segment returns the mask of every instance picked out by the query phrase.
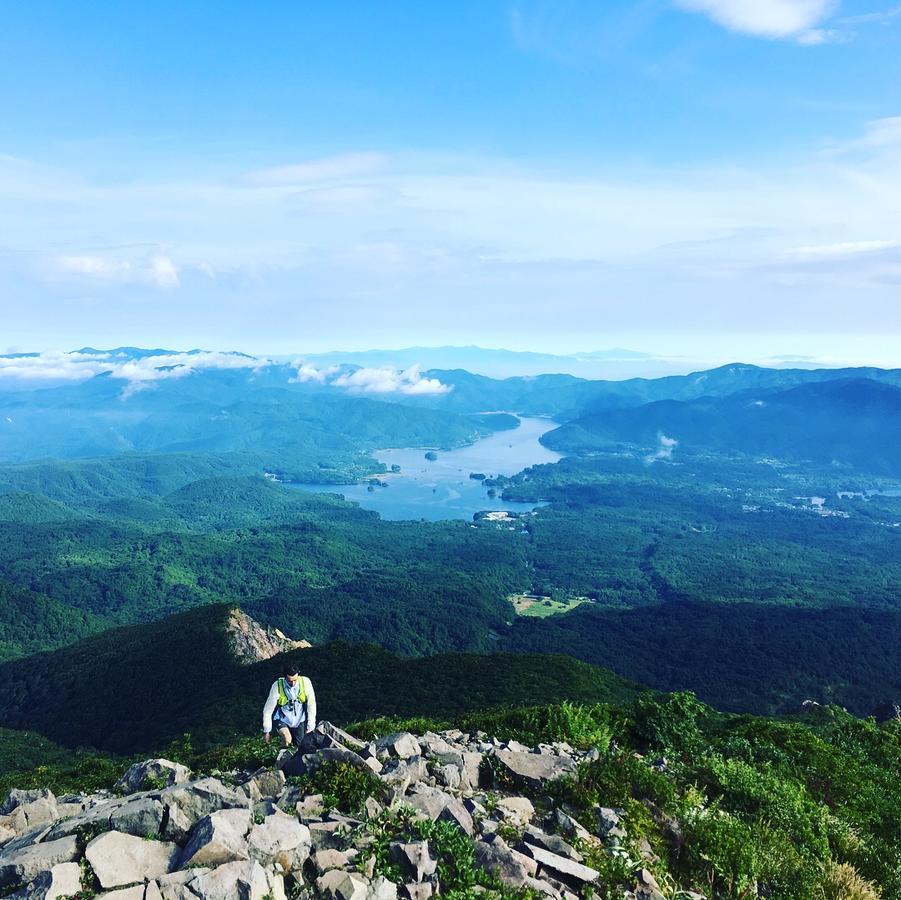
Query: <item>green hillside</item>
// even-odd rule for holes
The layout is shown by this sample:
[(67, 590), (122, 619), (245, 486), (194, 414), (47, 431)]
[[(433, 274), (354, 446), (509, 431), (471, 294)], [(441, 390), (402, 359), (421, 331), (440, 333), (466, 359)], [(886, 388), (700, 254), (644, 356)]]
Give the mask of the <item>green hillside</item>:
[[(32, 729), (65, 746), (89, 746), (116, 753), (151, 751), (190, 731), (196, 744), (208, 744), (259, 731), (262, 702), (285, 660), (281, 657), (247, 666), (236, 663), (225, 629), (230, 606), (214, 605), (149, 624), (106, 631), (60, 650), (0, 664), (0, 728)], [(621, 701), (636, 694), (638, 687), (608, 672), (563, 656), (503, 654), (445, 654), (407, 661), (373, 646), (336, 643), (288, 654), (313, 680), (322, 717), (341, 723), (377, 715), (409, 716), (423, 713), (441, 717), (509, 704), (548, 703), (566, 699), (586, 702)]]

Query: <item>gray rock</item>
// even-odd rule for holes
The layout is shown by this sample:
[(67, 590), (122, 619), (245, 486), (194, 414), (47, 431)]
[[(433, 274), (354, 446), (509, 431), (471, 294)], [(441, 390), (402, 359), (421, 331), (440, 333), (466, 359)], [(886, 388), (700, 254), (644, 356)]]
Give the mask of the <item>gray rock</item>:
[(32, 881), (40, 872), (51, 869), (57, 864), (76, 861), (80, 855), (75, 836), (69, 836), (53, 841), (36, 844), (22, 849), (10, 851), (5, 850), (0, 856), (0, 887)]
[(364, 807), (365, 817), (371, 819), (379, 815), (383, 811), (383, 807), (374, 797), (367, 797), (364, 803)]
[(342, 823), (332, 821), (328, 822), (307, 822), (310, 832), (312, 848), (317, 850), (324, 849), (341, 849), (345, 842), (338, 830), (343, 829)]
[(325, 809), (322, 794), (315, 794), (311, 795), (307, 795), (297, 802), (295, 807), (296, 813), (301, 820), (319, 818), (325, 813)]
[(56, 800), (51, 791), (44, 789), (25, 790), (21, 789), (12, 789), (0, 806), (0, 816), (5, 816), (11, 814), (15, 809), (41, 801)]
[(3, 808), (10, 808), (6, 816), (6, 822), (18, 834), (36, 826), (51, 822), (57, 819), (59, 815), (57, 800), (51, 791), (47, 790), (23, 791), (13, 790), (7, 798)]
[(280, 796), (285, 788), (286, 780), (284, 773), (282, 771), (262, 768), (255, 772), (247, 784), (253, 784), (259, 795), (258, 799), (267, 798), (276, 798)]
[(458, 789), (461, 785), (462, 777), (462, 768), (453, 764), (439, 766), (435, 773), (435, 778), (437, 783), (450, 789)]
[(583, 862), (583, 856), (561, 837), (557, 835), (546, 834), (538, 829), (530, 827), (525, 830), (523, 837), (523, 841), (546, 850), (550, 852), (570, 859), (576, 862)]
[(247, 847), (250, 857), (258, 860), (265, 868), (272, 868), (279, 864), (283, 873), (299, 871), (309, 856), (311, 848), (311, 837), (309, 828), (292, 818), (282, 815), (273, 815), (264, 819), (263, 823), (253, 825), (247, 840)]
[(435, 873), (437, 866), (437, 860), (432, 858), (430, 854), (428, 840), (408, 843), (396, 842), (391, 844), (390, 851), (390, 857), (393, 862), (400, 866), (401, 874), (417, 882), (421, 882)]
[(517, 783), (521, 783), (533, 788), (541, 788), (546, 782), (574, 772), (576, 765), (573, 760), (563, 757), (503, 750), (498, 750), (495, 755), (495, 759), (500, 765), (500, 770)]
[(178, 868), (184, 868), (193, 863), (206, 866), (217, 866), (226, 863), (248, 859), (248, 844), (246, 839), (252, 823), (250, 811), (246, 809), (224, 809), (212, 813), (200, 820), (192, 831), (188, 842), (181, 853)]
[(475, 861), (477, 866), (496, 875), (505, 884), (514, 888), (520, 888), (529, 876), (528, 870), (500, 837), (495, 836), (490, 843), (486, 841), (476, 841), (475, 846)]
[(330, 738), (339, 744), (359, 752), (366, 747), (366, 743), (351, 735), (349, 733), (327, 721), (323, 721), (318, 723), (316, 731)]
[(17, 832), (11, 825), (0, 822), (0, 847), (17, 836)]
[(161, 900), (196, 900), (197, 895), (190, 889), (189, 885), (196, 878), (212, 870), (201, 867), (181, 871), (177, 871), (158, 877), (156, 881), (160, 894)]
[(420, 811), (433, 820), (451, 821), (467, 834), (471, 836), (474, 832), (472, 817), (462, 802), (457, 798), (439, 789), (420, 784), (404, 799), (407, 804)]
[(557, 826), (562, 833), (580, 840), (589, 842), (598, 843), (596, 838), (575, 819), (560, 809), (555, 809), (553, 815)]
[(662, 892), (661, 892), (658, 884), (652, 873), (647, 868), (642, 868), (636, 874), (636, 885), (634, 889), (636, 900), (666, 900)]
[(24, 832), (18, 834), (4, 843), (2, 853), (11, 853), (33, 845), (47, 839), (53, 827), (46, 824), (41, 824), (33, 827)]
[(461, 787), (464, 789), (476, 790), (480, 785), (482, 776), (481, 773), (481, 767), (484, 757), (484, 753), (466, 751), (461, 754), (463, 762), (463, 768), (461, 774)]
[(511, 825), (518, 827), (523, 827), (531, 821), (535, 814), (534, 806), (528, 798), (522, 797), (500, 797), (497, 802), (495, 814)]
[(67, 862), (58, 864), (38, 874), (29, 885), (9, 896), (9, 900), (56, 900), (74, 895), (81, 891), (81, 873), (80, 866), (75, 862)]
[(163, 782), (152, 786), (157, 788), (190, 781), (190, 770), (183, 765), (161, 758), (156, 758), (133, 764), (115, 784), (114, 790), (123, 794), (129, 794), (149, 789), (149, 782)]
[(249, 811), (251, 803), (248, 798), (228, 788), (215, 778), (209, 777), (198, 780), (177, 784), (162, 791), (158, 796), (168, 813), (163, 836), (170, 840), (184, 841), (195, 824), (212, 812), (224, 809), (244, 809)]
[(523, 843), (524, 851), (535, 860), (541, 867), (542, 871), (549, 870), (551, 875), (571, 884), (575, 881), (580, 884), (588, 884), (596, 881), (599, 876), (598, 871), (566, 857), (555, 854), (535, 845)]
[(301, 775), (313, 773), (325, 763), (333, 762), (344, 763), (368, 771), (372, 771), (363, 758), (353, 751), (340, 747), (334, 747), (316, 751), (312, 753), (296, 754), (283, 766), (282, 771), (287, 775)]
[(538, 878), (530, 877), (525, 881), (525, 886), (533, 891), (556, 900), (561, 896), (560, 891), (549, 882)]
[(165, 809), (162, 803), (147, 796), (133, 799), (116, 808), (109, 815), (110, 829), (141, 837), (159, 835), (163, 824)]
[(169, 872), (173, 867), (178, 855), (178, 847), (171, 843), (144, 839), (131, 835), (114, 832), (108, 832), (93, 839), (85, 849), (85, 855), (101, 885), (105, 889), (123, 886), (155, 878)]
[(398, 892), (397, 885), (382, 876), (378, 876), (371, 883), (367, 896), (367, 900), (397, 900)]
[(332, 869), (345, 869), (352, 865), (358, 854), (356, 849), (352, 848), (347, 850), (327, 849), (318, 850), (310, 856), (314, 869), (319, 873), (323, 873)]
[(274, 898), (280, 884), (280, 896), (284, 897), (283, 880), (279, 877), (275, 878), (268, 875), (257, 860), (247, 859), (223, 864), (195, 878), (189, 883), (191, 891), (201, 900), (263, 900), (269, 893)]
[(316, 887), (319, 893), (333, 900), (365, 900), (369, 891), (369, 881), (359, 874), (335, 869), (327, 872), (316, 880)]
[(433, 895), (434, 889), (431, 883), (426, 882), (424, 883), (409, 883), (400, 885), (400, 892), (401, 896), (410, 900), (429, 900)]
[(454, 745), (449, 742), (446, 738), (433, 732), (427, 732), (418, 739), (421, 753), (428, 756), (436, 756), (440, 754), (458, 752)]
[(408, 732), (397, 732), (378, 739), (376, 743), (377, 748), (386, 750), (392, 755), (402, 759), (406, 759), (413, 756), (417, 756), (421, 754), (421, 748), (419, 743), (415, 737)]
[(145, 886), (142, 884), (101, 893), (97, 896), (98, 900), (144, 900), (145, 894)]
[(600, 838), (608, 838), (612, 837), (621, 838), (625, 836), (626, 832), (621, 826), (621, 817), (619, 813), (613, 809), (605, 807), (599, 807), (597, 811), (597, 833)]

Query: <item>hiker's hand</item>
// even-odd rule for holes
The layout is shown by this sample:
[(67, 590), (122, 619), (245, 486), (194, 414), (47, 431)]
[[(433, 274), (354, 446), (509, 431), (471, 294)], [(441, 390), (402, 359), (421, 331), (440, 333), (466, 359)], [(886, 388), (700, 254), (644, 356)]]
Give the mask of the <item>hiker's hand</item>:
[(270, 741), (271, 734), (269, 732), (265, 732), (267, 733), (264, 733), (264, 742), (268, 744)]

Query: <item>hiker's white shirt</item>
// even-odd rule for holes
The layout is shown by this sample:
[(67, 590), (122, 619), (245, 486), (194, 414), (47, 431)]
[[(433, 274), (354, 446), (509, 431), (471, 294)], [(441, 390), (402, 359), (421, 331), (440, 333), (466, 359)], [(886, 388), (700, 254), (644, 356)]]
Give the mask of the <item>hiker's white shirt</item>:
[[(293, 728), (299, 727), (306, 721), (305, 731), (309, 732), (315, 729), (317, 712), (315, 695), (312, 684), (308, 678), (302, 676), (306, 697), (305, 703), (296, 703), (301, 681), (292, 687), (286, 680), (284, 686), (286, 694), (293, 705), (281, 709), (279, 717), (276, 721), (276, 727), (283, 725)], [(279, 691), (278, 679), (273, 683), (263, 709), (263, 733), (271, 732), (273, 725), (273, 717), (278, 708)]]

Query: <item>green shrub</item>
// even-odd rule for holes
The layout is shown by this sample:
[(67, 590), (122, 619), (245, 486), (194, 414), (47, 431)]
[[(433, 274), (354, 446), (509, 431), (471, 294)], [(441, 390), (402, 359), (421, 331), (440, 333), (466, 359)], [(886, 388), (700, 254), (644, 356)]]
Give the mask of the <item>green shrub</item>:
[(289, 783), (298, 786), (307, 794), (322, 794), (324, 803), (327, 808), (333, 808), (350, 815), (357, 815), (362, 812), (366, 799), (372, 797), (379, 801), (384, 800), (387, 789), (386, 785), (372, 772), (361, 769), (348, 763), (335, 761), (325, 763), (310, 774), (288, 778)]

